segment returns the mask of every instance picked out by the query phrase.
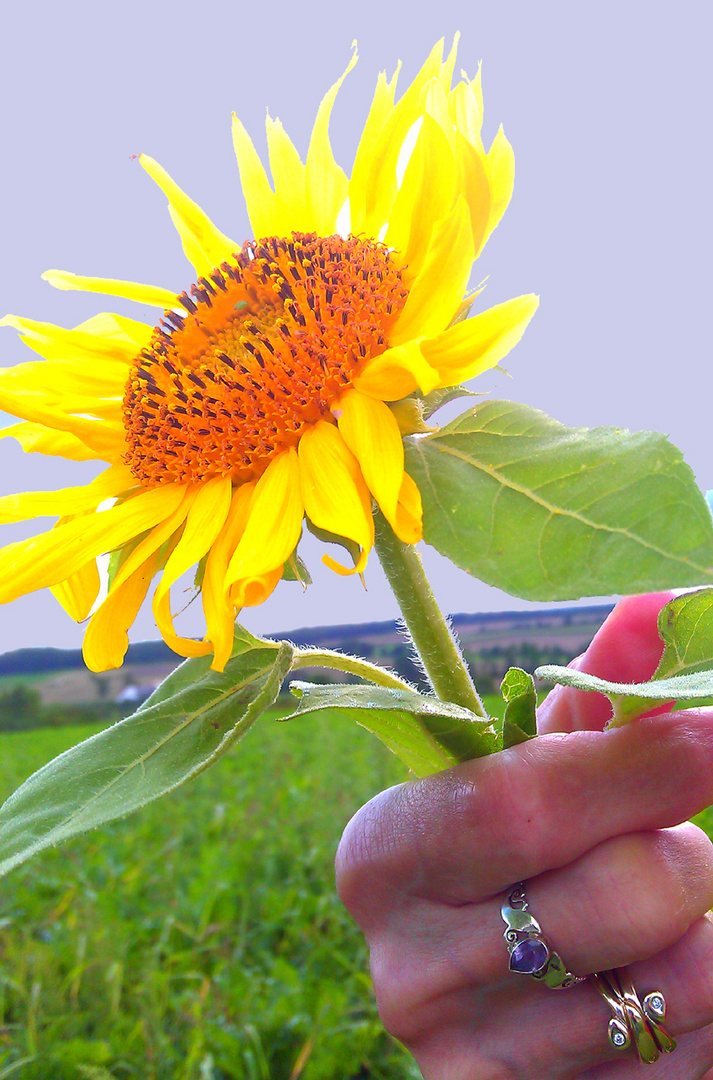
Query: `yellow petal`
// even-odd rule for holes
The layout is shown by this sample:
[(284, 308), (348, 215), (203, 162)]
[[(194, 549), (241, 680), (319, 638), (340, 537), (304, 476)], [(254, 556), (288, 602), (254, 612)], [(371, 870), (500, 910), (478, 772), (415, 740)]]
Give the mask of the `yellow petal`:
[[(375, 110), (374, 122), (360, 142), (354, 164), (349, 190), (352, 233), (378, 236), (382, 227), (390, 218), (391, 210), (397, 190), (397, 165), (404, 141), (412, 126), (421, 114), (421, 91), (428, 81), (441, 73), (443, 46), (442, 39), (433, 49), (419, 72), (396, 105), (387, 111), (385, 107), (389, 95), (393, 95), (393, 87), (386, 88), (383, 82), (376, 87), (381, 98)], [(377, 118), (383, 121), (377, 134), (376, 127)]]
[(96, 560), (92, 559), (64, 581), (51, 587), (52, 593), (64, 609), (74, 621), (81, 622), (87, 617), (98, 595), (100, 587), (100, 579)]
[[(251, 503), (247, 525), (228, 567), (225, 584), (227, 588), (246, 579), (253, 579), (272, 572), (285, 562), (294, 549), (300, 536), (303, 514), (297, 453), (291, 449), (274, 458), (257, 483)], [(238, 606), (245, 606), (245, 601), (238, 588)]]
[[(362, 133), (352, 171), (349, 190), (350, 196), (351, 230), (356, 234), (366, 231), (365, 224), (367, 212), (371, 209), (367, 195), (370, 191), (371, 173), (373, 162), (377, 158), (379, 138), (394, 107), (394, 95), (401, 64), (400, 61), (390, 82), (383, 71), (379, 74), (373, 100)], [(391, 200), (396, 192), (396, 178), (395, 171), (391, 181)]]
[(477, 150), (484, 152), (481, 138), (482, 120), (482, 90), (479, 98), (477, 88), (480, 88), (480, 65), (476, 82), (460, 81), (451, 92), (449, 98), (449, 113), (456, 128), (469, 143)]
[(241, 185), (253, 234), (257, 238), (273, 235), (279, 235), (280, 211), (263, 165), (251, 139), (239, 118), (233, 113), (232, 131), (234, 147), (238, 165)]
[(427, 361), (438, 373), (440, 386), (454, 385), (472, 378), (497, 365), (520, 340), (539, 303), (539, 298), (531, 293), (505, 302), (459, 323), (432, 339), (421, 343), (421, 348)]
[(52, 269), (43, 273), (42, 278), (55, 288), (62, 290), (75, 290), (121, 297), (139, 303), (157, 307), (166, 310), (177, 306), (176, 294), (168, 290), (153, 286), (115, 279), (81, 276), (69, 272)]
[[(11, 389), (40, 393), (51, 403), (62, 404), (73, 395), (78, 398), (117, 399), (120, 403), (124, 396), (129, 370), (126, 364), (97, 358), (93, 364), (88, 364), (86, 360), (72, 360), (30, 361), (0, 370), (0, 383)], [(68, 409), (64, 411), (80, 411)]]
[(248, 521), (250, 505), (255, 488), (255, 483), (246, 483), (235, 489), (224, 525), (211, 547), (206, 563), (201, 590), (207, 629), (207, 637), (213, 645), (214, 657), (211, 667), (215, 670), (222, 671), (232, 652), (236, 609), (226, 590), (225, 581), (228, 566)]
[(378, 503), (387, 519), (393, 525), (396, 519), (397, 505), (404, 473), (404, 451), (397, 422), (387, 405), (380, 401), (367, 397), (355, 390), (350, 390), (340, 400), (339, 430), (345, 442), (358, 461), (366, 484)]
[(413, 338), (433, 336), (443, 330), (451, 321), (466, 290), (474, 256), (471, 224), (469, 210), (464, 198), (460, 197), (453, 212), (447, 221), (438, 222), (433, 230), (430, 246), (421, 271), (411, 287), (407, 301), (390, 336), (389, 345), (394, 346), (402, 344)]
[(497, 225), (509, 203), (512, 195), (514, 184), (514, 155), (511, 145), (505, 136), (501, 125), (492, 144), (487, 156), (487, 169), (491, 190), (491, 211), (486, 235), (486, 239)]
[(183, 192), (164, 169), (151, 157), (141, 154), (138, 159), (143, 167), (167, 197), (173, 220), (183, 244), (186, 255), (193, 264), (198, 275), (203, 276), (219, 265), (238, 249), (238, 245), (219, 230), (201, 208)]
[(120, 505), (92, 515), (83, 516), (38, 536), (9, 545), (0, 550), (0, 602), (7, 603), (26, 593), (61, 582), (98, 555), (114, 550), (170, 515), (183, 497), (183, 489), (177, 485), (164, 485), (143, 491)]
[(336, 229), (337, 217), (347, 197), (348, 191), (348, 181), (344, 172), (335, 162), (329, 138), (329, 121), (336, 96), (346, 77), (356, 64), (358, 55), (354, 45), (352, 56), (342, 76), (333, 84), (321, 102), (312, 132), (306, 160), (305, 173), (305, 187), (307, 203), (312, 221), (311, 228), (324, 237), (333, 234)]
[(460, 133), (456, 133), (454, 144), (459, 167), (459, 188), (463, 193), (469, 208), (472, 232), (474, 257), (478, 256), (492, 230), (490, 226), (493, 203), (491, 188), (483, 157)]
[(419, 341), (411, 341), (404, 345), (389, 349), (374, 359), (368, 362), (363, 372), (353, 380), (353, 385), (359, 392), (383, 401), (398, 401), (412, 393), (418, 387), (426, 394), (440, 385), (438, 372), (433, 369), (423, 356)]
[(0, 438), (15, 437), (24, 452), (58, 456), (77, 461), (94, 460), (101, 456), (97, 451), (89, 447), (76, 436), (67, 432), (55, 430), (42, 424), (26, 422), (22, 422), (0, 429)]
[(62, 489), (55, 491), (44, 491), (26, 492), (0, 497), (0, 523), (4, 524), (29, 519), (34, 517), (76, 514), (96, 509), (104, 500), (117, 496), (135, 487), (138, 483), (127, 467), (121, 463), (110, 467), (87, 485)]
[(282, 576), (284, 567), (282, 563), (272, 570), (259, 575), (239, 579), (230, 589), (230, 597), (234, 607), (239, 609), (244, 607), (259, 606), (270, 596)]
[(356, 459), (348, 448), (336, 427), (326, 421), (319, 421), (316, 425), (304, 433), (299, 444), (300, 483), (305, 513), (317, 527), (354, 541), (363, 550), (357, 565), (346, 573), (362, 573), (370, 550), (373, 545), (374, 530), (370, 496)]
[[(148, 344), (153, 332), (153, 327), (106, 313), (101, 314), (71, 330), (48, 323), (11, 315), (0, 318), (0, 326), (10, 326), (22, 333), (25, 344), (49, 360), (91, 360), (110, 359), (127, 364), (131, 362), (143, 346)], [(132, 323), (141, 328), (140, 345), (136, 339), (136, 333), (130, 335), (123, 331), (122, 323)]]
[(154, 553), (123, 583), (114, 587), (92, 617), (86, 631), (83, 644), (83, 653), (85, 664), (91, 671), (100, 672), (121, 666), (129, 644), (128, 633), (144, 600), (158, 562), (158, 553)]
[(276, 198), (276, 204), (279, 208), (278, 225), (278, 235), (287, 236), (292, 229), (311, 232), (312, 224), (306, 198), (305, 185), (305, 167), (302, 163), (299, 154), (279, 119), (268, 116), (266, 118), (266, 131), (269, 160)]
[(424, 116), (415, 147), (408, 164), (392, 209), (385, 242), (399, 253), (399, 261), (406, 266), (405, 277), (409, 283), (419, 274), (428, 255), (435, 225), (452, 214), (457, 194), (458, 167), (445, 133), (431, 116)]
[(148, 531), (146, 535), (134, 545), (127, 547), (126, 551), (120, 553), (118, 567), (112, 583), (112, 589), (119, 587), (157, 552), (157, 566), (165, 562), (176, 542), (181, 528), (197, 494), (197, 489), (195, 485), (183, 487), (183, 497), (171, 514)]
[(0, 378), (0, 409), (28, 421), (73, 434), (102, 458), (109, 461), (121, 459), (126, 448), (124, 427), (120, 421), (112, 423), (106, 420), (95, 420), (69, 414), (60, 409), (45, 402), (40, 394), (34, 394), (22, 389), (14, 391), (6, 388)]
[(199, 485), (194, 499), (189, 508), (183, 533), (168, 560), (154, 597), (154, 605), (159, 602), (178, 578), (201, 559), (209, 549), (224, 524), (230, 506), (231, 494), (231, 481), (229, 476), (220, 476)]
[(152, 606), (153, 614), (162, 637), (168, 646), (177, 653), (185, 657), (197, 657), (209, 654), (212, 650), (212, 644), (206, 640), (198, 641), (177, 635), (174, 630), (170, 608), (170, 592), (165, 592), (157, 603), (155, 596)]

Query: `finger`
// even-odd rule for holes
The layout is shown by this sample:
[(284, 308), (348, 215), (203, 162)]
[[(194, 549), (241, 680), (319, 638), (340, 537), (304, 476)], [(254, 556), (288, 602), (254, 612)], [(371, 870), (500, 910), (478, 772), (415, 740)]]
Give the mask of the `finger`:
[[(713, 904), (713, 846), (703, 831), (688, 823), (673, 829), (621, 837), (606, 842), (566, 868), (527, 882), (528, 911), (569, 970), (579, 975), (626, 966), (664, 951), (685, 935)], [(499, 907), (508, 898), (506, 894), (481, 903), (453, 907), (426, 902), (417, 908), (401, 909), (402, 916), (372, 938), (374, 978), (406, 1005), (415, 1007), (420, 999), (450, 994), (476, 983), (484, 985), (509, 977), (509, 959)], [(515, 979), (528, 978), (516, 972)]]
[(347, 827), (337, 855), (337, 880), (342, 898), (364, 927), (394, 904), (420, 898), (455, 904), (474, 902), (502, 891), (509, 885), (567, 864), (610, 837), (672, 826), (691, 817), (713, 801), (713, 776), (709, 764), (713, 750), (713, 710), (701, 709), (647, 719), (605, 733), (585, 732), (541, 737), (488, 758), (467, 762), (448, 771), (383, 792), (363, 808)]
[[(623, 682), (647, 681), (656, 669), (663, 650), (663, 644), (658, 634), (657, 621), (660, 610), (675, 595), (669, 591), (626, 598), (618, 603), (597, 633), (585, 653), (571, 664), (576, 669), (614, 681)], [(611, 705), (604, 695), (576, 690), (570, 687), (554, 687), (539, 710), (538, 727), (541, 733), (590, 729), (601, 730), (611, 716)]]
[[(607, 1031), (612, 1012), (590, 981), (562, 992), (552, 992), (535, 981), (512, 976), (483, 988), (474, 983), (466, 990), (433, 998), (421, 1010), (385, 1008), (387, 1024), (395, 1035), (413, 1049), (426, 1077), (468, 1080), (473, 1077), (527, 1076), (529, 1080), (554, 1080), (576, 1078), (594, 1080), (638, 1080), (641, 1066), (633, 1050), (617, 1051), (609, 1042)], [(708, 919), (700, 919), (682, 940), (663, 953), (628, 969), (640, 1000), (655, 989), (667, 999), (666, 1031), (679, 1043), (678, 1049), (647, 1068), (646, 1075), (665, 1080), (693, 1080), (704, 1075), (711, 1065), (713, 1006), (713, 928)]]

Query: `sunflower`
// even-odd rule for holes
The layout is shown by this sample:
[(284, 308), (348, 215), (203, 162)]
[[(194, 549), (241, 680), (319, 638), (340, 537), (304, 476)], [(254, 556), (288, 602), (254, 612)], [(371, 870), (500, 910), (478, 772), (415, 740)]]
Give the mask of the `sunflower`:
[[(349, 179), (333, 159), (328, 130), (334, 100), (357, 55), (320, 104), (304, 163), (278, 120), (266, 119), (272, 184), (240, 119), (232, 119), (235, 151), (254, 239), (241, 246), (226, 236), (151, 157), (140, 155), (140, 163), (168, 199), (169, 211), (196, 281), (180, 295), (169, 289), (54, 270), (43, 275), (52, 286), (121, 297), (162, 309), (156, 326), (110, 313), (98, 314), (71, 330), (9, 314), (4, 319), (41, 358), (0, 371), (0, 407), (21, 420), (0, 433), (17, 439), (25, 451), (109, 463), (91, 484), (50, 492), (31, 492), (0, 498), (0, 521), (12, 522), (48, 514), (60, 517), (52, 530), (0, 550), (0, 601), (8, 602), (31, 590), (48, 587), (75, 621), (89, 620), (84, 641), (84, 661), (96, 672), (122, 664), (130, 627), (156, 575), (152, 609), (163, 639), (184, 657), (213, 653), (213, 667), (222, 670), (231, 652), (235, 617), (242, 607), (259, 604), (271, 594), (297, 546), (305, 517), (313, 527), (343, 539), (355, 553), (354, 567), (323, 558), (338, 574), (363, 573), (374, 538), (372, 498), (403, 542), (421, 539), (421, 503), (418, 488), (405, 469), (397, 402), (469, 379), (498, 363), (521, 336), (537, 305), (534, 296), (518, 297), (467, 319), (467, 283), (474, 262), (511, 199), (514, 155), (501, 127), (487, 153), (480, 138), (483, 112), (480, 76), (452, 85), (456, 42), (445, 60), (440, 42), (397, 102), (396, 79), (380, 75)], [(192, 566), (197, 566), (207, 631), (203, 642), (180, 637), (174, 628), (169, 589)], [(98, 557), (110, 553), (108, 587), (101, 604)]]

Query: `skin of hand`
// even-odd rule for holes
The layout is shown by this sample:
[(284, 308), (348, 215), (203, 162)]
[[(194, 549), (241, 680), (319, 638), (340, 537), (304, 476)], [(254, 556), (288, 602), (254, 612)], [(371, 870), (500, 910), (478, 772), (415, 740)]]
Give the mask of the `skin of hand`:
[[(540, 709), (540, 737), (527, 743), (382, 792), (357, 813), (345, 830), (336, 858), (339, 895), (366, 934), (378, 1007), (386, 1028), (412, 1051), (426, 1080), (634, 1080), (643, 1074), (650, 1080), (713, 1080), (713, 922), (707, 916), (713, 902), (713, 844), (687, 819), (713, 802), (713, 708), (657, 713), (620, 728), (602, 731), (611, 712), (607, 698), (557, 686)], [(677, 1051), (643, 1067), (632, 1050), (616, 1051), (606, 1037), (611, 1011), (590, 982), (554, 992), (530, 977), (509, 972), (500, 908), (514, 882), (526, 880), (529, 909), (569, 970), (581, 976), (627, 965), (640, 998), (655, 989), (664, 993), (668, 1008), (665, 1026), (678, 1042)], [(615, 608), (576, 667), (618, 681), (644, 681), (652, 675), (662, 651), (655, 617), (671, 593), (627, 598)]]

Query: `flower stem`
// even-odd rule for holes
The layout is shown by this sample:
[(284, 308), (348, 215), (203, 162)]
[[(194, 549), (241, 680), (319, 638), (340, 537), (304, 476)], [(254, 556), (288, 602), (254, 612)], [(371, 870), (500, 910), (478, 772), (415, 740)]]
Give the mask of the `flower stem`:
[(460, 649), (448, 624), (438, 605), (424, 571), (420, 556), (413, 545), (406, 544), (399, 540), (379, 510), (375, 514), (375, 547), (388, 581), (394, 592), (405, 622), (435, 693), (441, 700), (453, 702), (485, 718), (487, 714), (473, 682)]

